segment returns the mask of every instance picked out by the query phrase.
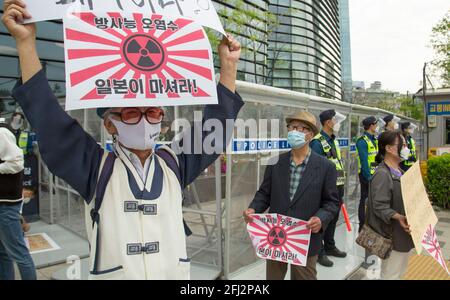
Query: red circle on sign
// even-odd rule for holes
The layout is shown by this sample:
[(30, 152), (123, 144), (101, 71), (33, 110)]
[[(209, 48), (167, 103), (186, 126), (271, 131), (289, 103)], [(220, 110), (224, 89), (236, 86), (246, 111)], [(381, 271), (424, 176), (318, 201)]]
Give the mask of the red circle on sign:
[(163, 64), (164, 60), (164, 49), (158, 41), (152, 37), (144, 34), (137, 34), (131, 36), (126, 39), (123, 45), (123, 55), (125, 59), (130, 66), (139, 70), (147, 72), (156, 70)]
[(283, 245), (286, 241), (286, 233), (283, 228), (278, 227), (274, 227), (269, 231), (268, 238), (268, 242), (273, 246), (278, 247)]

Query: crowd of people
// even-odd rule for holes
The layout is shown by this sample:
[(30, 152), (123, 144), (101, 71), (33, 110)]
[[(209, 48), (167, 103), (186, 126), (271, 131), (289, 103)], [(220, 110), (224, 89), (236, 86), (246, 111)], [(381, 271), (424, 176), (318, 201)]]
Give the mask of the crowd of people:
[[(334, 237), (340, 209), (343, 203), (346, 175), (337, 138), (340, 128), (345, 116), (334, 110), (325, 110), (319, 116), (322, 127), (320, 133), (313, 114), (305, 111), (299, 112), (296, 116), (286, 119), (288, 131), (287, 139), (293, 150), (280, 155), (277, 163), (267, 166), (263, 180), (248, 209), (243, 212), (244, 220), (251, 223), (253, 214), (266, 212), (276, 213), (308, 221), (308, 227), (312, 231), (307, 266), (291, 266), (291, 279), (317, 279), (316, 263), (326, 267), (333, 267), (333, 262), (329, 257), (345, 258), (347, 253), (337, 248)], [(415, 144), (412, 135), (415, 128), (414, 124), (407, 122), (399, 124), (393, 115), (388, 115), (382, 121), (373, 116), (368, 117), (361, 122), (365, 132), (357, 140), (356, 146), (358, 155), (359, 177), (361, 188), (361, 195), (358, 214), (360, 234), (365, 226), (369, 226), (380, 235), (392, 241), (393, 246), (389, 256), (382, 260), (381, 279), (399, 279), (405, 273), (409, 254), (414, 247), (405, 215), (399, 178), (417, 159)], [(267, 279), (282, 279), (286, 276), (287, 263), (275, 261), (267, 261)]]

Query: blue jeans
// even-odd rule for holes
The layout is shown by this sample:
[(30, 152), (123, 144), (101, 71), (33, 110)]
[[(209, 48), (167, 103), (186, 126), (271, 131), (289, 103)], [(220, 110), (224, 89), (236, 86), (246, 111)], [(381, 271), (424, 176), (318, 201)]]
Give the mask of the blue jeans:
[(15, 278), (13, 261), (15, 261), (19, 269), (22, 280), (36, 280), (36, 272), (33, 260), (25, 243), (24, 236), (20, 220), (20, 214), (21, 204), (8, 205), (0, 203), (0, 280), (14, 280)]

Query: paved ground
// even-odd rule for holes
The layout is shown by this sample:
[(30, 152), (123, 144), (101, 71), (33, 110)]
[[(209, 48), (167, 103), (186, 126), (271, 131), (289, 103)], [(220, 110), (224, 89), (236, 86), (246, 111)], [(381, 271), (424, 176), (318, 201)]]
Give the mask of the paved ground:
[[(443, 211), (436, 208), (436, 213), (438, 217), (439, 221), (436, 227), (436, 231), (441, 246), (443, 250), (443, 254), (446, 259), (450, 261), (450, 210)], [(61, 264), (52, 266), (41, 268), (37, 270), (37, 274), (38, 280), (50, 280), (53, 273), (54, 273), (68, 266), (65, 264)], [(367, 269), (359, 268), (352, 275), (347, 278), (350, 280), (367, 280), (371, 279), (370, 271), (368, 275)], [(18, 280), (20, 277), (16, 268), (16, 276)], [(380, 264), (377, 261), (376, 264)]]

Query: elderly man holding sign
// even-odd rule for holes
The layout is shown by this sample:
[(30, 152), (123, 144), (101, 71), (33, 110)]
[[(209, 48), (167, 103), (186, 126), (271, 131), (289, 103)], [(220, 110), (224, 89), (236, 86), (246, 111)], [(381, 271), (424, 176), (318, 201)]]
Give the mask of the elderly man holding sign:
[[(186, 252), (185, 229), (182, 217), (182, 190), (189, 184), (208, 166), (218, 158), (219, 153), (191, 152), (176, 153), (168, 147), (155, 148), (155, 140), (159, 134), (165, 111), (160, 107), (117, 107), (98, 111), (103, 118), (105, 129), (115, 138), (114, 151), (110, 153), (104, 151), (90, 135), (86, 133), (78, 123), (62, 110), (49, 85), (41, 66), (36, 50), (36, 29), (34, 24), (22, 25), (23, 21), (31, 17), (21, 0), (5, 0), (3, 22), (16, 41), (22, 75), (21, 81), (15, 86), (13, 93), (40, 139), (40, 152), (50, 171), (70, 184), (86, 201), (92, 222), (91, 233), (91, 279), (189, 279), (190, 265)], [(241, 50), (238, 42), (229, 36), (221, 41), (218, 51), (221, 63), (220, 82), (217, 87), (218, 104), (206, 106), (203, 113), (203, 123), (214, 118), (225, 128), (226, 122), (233, 124), (244, 102), (235, 91), (236, 72)], [(231, 136), (225, 134), (215, 143), (221, 145), (223, 151)], [(202, 139), (210, 138), (216, 131), (202, 130)], [(191, 140), (181, 140), (193, 144), (194, 133)]]

